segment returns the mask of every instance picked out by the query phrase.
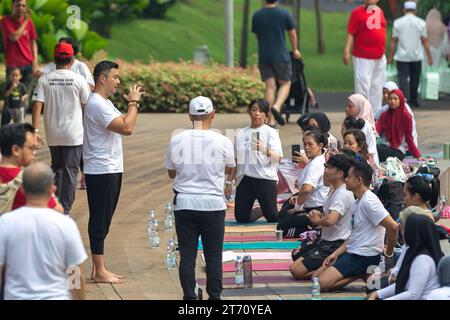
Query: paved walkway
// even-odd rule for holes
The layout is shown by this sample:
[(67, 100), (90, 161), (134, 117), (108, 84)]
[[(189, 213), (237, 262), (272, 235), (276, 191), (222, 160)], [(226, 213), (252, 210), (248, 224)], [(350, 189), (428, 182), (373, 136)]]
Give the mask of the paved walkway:
[[(169, 238), (173, 237), (173, 232), (161, 232), (162, 247), (158, 249), (151, 249), (146, 232), (146, 218), (148, 208), (155, 208), (159, 221), (162, 221), (164, 204), (170, 201), (172, 197), (171, 183), (163, 166), (167, 146), (172, 132), (179, 128), (188, 128), (190, 124), (186, 115), (182, 114), (139, 114), (136, 131), (132, 136), (124, 138), (125, 168), (121, 197), (106, 243), (105, 255), (108, 268), (125, 276), (126, 283), (121, 285), (87, 283), (87, 299), (178, 299), (182, 297), (177, 271), (168, 271), (165, 266), (165, 247)], [(424, 107), (416, 111), (416, 115), (420, 146), (425, 151), (441, 150), (440, 143), (450, 142), (450, 130), (448, 130), (448, 119), (450, 119), (450, 103), (446, 108), (440, 107), (436, 110), (428, 110)], [(88, 210), (86, 192), (80, 189), (77, 193), (72, 215), (80, 228), (85, 245), (88, 252), (88, 237), (87, 232)], [(214, 126), (220, 130), (239, 128), (247, 126), (249, 122), (247, 114), (220, 114), (215, 117)], [(300, 142), (300, 131), (296, 124), (289, 124), (279, 130), (286, 155), (290, 155), (290, 145)], [(340, 126), (344, 116), (343, 112), (329, 112), (334, 136), (339, 137)], [(38, 159), (49, 163), (48, 147), (38, 153)], [(344, 109), (345, 95), (344, 99), (337, 100), (330, 97), (336, 110), (340, 105)], [(265, 299), (279, 297), (281, 295), (263, 295), (259, 297), (247, 297)], [(89, 275), (91, 264), (89, 260), (85, 265), (86, 276)], [(326, 100), (319, 97), (321, 102)], [(197, 272), (202, 272), (199, 267)], [(450, 253), (447, 246), (446, 251)]]

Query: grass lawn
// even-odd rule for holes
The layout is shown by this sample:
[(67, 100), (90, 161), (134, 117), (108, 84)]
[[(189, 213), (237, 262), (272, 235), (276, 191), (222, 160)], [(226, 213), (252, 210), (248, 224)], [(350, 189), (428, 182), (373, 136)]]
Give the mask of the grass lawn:
[[(137, 20), (127, 23), (115, 25), (112, 30), (112, 36), (106, 49), (111, 58), (120, 58), (130, 61), (140, 60), (146, 61), (151, 58), (162, 61), (192, 60), (195, 47), (202, 45), (208, 45), (213, 60), (219, 63), (225, 63), (224, 24), (224, 0), (193, 0), (191, 5), (179, 3), (170, 9), (166, 20)], [(352, 91), (353, 85), (352, 66), (345, 66), (342, 62), (342, 56), (346, 33), (348, 14), (344, 13), (323, 13), (322, 17), (324, 26), (326, 53), (322, 55), (317, 54), (317, 44), (315, 11), (301, 10), (301, 50), (305, 61), (307, 81), (314, 90), (323, 91)], [(241, 32), (243, 0), (234, 0), (235, 17), (235, 61), (238, 66)], [(249, 40), (248, 60), (250, 64), (257, 64), (257, 44), (254, 35), (250, 33)], [(251, 13), (260, 8), (261, 1), (251, 1)]]

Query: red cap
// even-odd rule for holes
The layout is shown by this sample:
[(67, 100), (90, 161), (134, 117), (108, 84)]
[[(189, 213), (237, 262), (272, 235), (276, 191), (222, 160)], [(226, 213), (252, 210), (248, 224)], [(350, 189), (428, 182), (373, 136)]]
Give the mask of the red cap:
[(74, 51), (72, 45), (67, 43), (58, 43), (55, 47), (54, 54), (54, 58), (69, 58), (74, 56)]

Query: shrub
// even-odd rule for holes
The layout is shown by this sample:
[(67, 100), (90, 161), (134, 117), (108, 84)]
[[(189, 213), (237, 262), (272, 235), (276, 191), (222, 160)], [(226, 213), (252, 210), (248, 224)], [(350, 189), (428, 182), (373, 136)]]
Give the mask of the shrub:
[[(201, 66), (182, 61), (178, 63), (170, 62), (162, 63), (153, 61), (147, 64), (138, 62), (133, 64), (118, 60), (121, 82), (120, 91), (127, 91), (130, 86), (135, 83), (142, 85), (147, 94), (141, 101), (140, 112), (175, 112), (182, 113), (187, 111), (190, 99), (199, 95), (210, 97), (215, 107), (218, 112), (240, 112), (240, 107), (246, 107), (252, 99), (264, 97), (264, 86), (260, 79), (256, 68), (247, 70), (238, 68), (228, 68), (222, 65), (215, 64), (207, 66)], [(120, 95), (116, 94), (111, 99), (118, 108), (125, 112), (127, 107)], [(95, 56), (94, 60), (86, 61), (92, 70), (97, 62), (105, 59), (103, 54)], [(4, 78), (0, 77), (0, 88), (4, 88)], [(4, 67), (0, 66), (0, 71)]]

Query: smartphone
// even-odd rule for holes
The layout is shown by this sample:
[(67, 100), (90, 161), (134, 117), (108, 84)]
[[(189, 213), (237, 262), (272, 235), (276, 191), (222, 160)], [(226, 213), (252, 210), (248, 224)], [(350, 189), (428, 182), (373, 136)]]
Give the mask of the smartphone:
[[(299, 144), (295, 144), (293, 145), (292, 146), (292, 156), (298, 157), (301, 150), (301, 146)], [(293, 161), (291, 162), (299, 162), (297, 161), (291, 160)]]
[[(252, 132), (252, 143), (253, 143), (260, 140), (260, 132), (258, 131), (254, 132)], [(259, 147), (257, 144), (256, 149), (256, 151), (259, 151)]]

